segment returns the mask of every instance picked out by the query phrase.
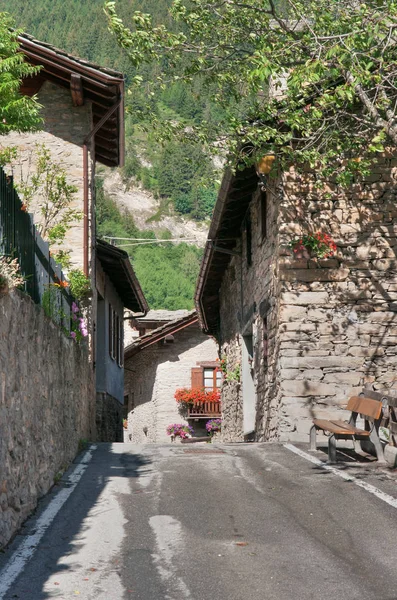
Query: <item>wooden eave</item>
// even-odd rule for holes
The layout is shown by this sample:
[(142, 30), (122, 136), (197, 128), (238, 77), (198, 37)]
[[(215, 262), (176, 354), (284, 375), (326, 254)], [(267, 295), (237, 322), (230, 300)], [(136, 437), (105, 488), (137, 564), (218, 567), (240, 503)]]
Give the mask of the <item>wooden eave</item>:
[(120, 102), (119, 107), (94, 136), (95, 159), (99, 162), (108, 166), (123, 166), (124, 162), (125, 143), (124, 138), (124, 78), (121, 73), (108, 69), (103, 68), (58, 49), (51, 45), (41, 42), (26, 34), (22, 34), (17, 37), (21, 50), (30, 64), (42, 67), (38, 76), (27, 78), (21, 86), (21, 93), (30, 96), (37, 93), (44, 81), (48, 80), (55, 84), (69, 89), (75, 105), (80, 105), (86, 100), (91, 100), (94, 126), (113, 106)]
[(128, 255), (125, 251), (109, 244), (102, 240), (97, 240), (96, 245), (96, 255), (101, 265), (103, 270), (109, 278), (126, 308), (134, 312), (146, 314), (149, 309), (147, 302), (135, 273), (130, 262)]
[(198, 323), (199, 319), (196, 311), (195, 310), (186, 315), (173, 321), (169, 322), (146, 334), (140, 337), (126, 348), (124, 352), (125, 361), (139, 352), (150, 346), (163, 340), (167, 335), (172, 335), (194, 324)]
[(195, 299), (196, 308), (198, 312), (202, 329), (211, 335), (217, 335), (219, 328), (219, 320), (220, 307), (219, 294), (224, 274), (233, 256), (218, 250), (235, 251), (237, 243), (241, 237), (241, 227), (248, 208), (258, 184), (258, 178), (254, 166), (234, 173), (229, 170), (225, 173), (214, 211), (209, 233), (204, 252), (196, 288)]

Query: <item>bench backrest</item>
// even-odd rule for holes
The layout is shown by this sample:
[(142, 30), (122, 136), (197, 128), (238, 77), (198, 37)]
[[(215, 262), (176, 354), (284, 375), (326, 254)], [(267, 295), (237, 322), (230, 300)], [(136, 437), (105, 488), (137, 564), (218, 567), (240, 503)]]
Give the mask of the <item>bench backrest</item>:
[(375, 420), (379, 419), (381, 417), (382, 409), (382, 402), (372, 399), (364, 397), (359, 396), (355, 396), (350, 398), (347, 406), (347, 410), (358, 413)]

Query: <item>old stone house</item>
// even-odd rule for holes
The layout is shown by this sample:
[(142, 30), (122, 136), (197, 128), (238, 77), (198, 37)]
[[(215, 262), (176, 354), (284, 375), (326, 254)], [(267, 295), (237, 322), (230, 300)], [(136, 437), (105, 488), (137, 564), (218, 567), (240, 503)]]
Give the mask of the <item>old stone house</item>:
[[(312, 417), (344, 417), (343, 407), (352, 393), (361, 391), (364, 385), (382, 389), (393, 387), (397, 378), (397, 238), (396, 184), (397, 158), (385, 153), (369, 177), (345, 190), (330, 182), (319, 189), (314, 171), (298, 174), (292, 169), (260, 183), (255, 167), (225, 174), (211, 224), (196, 291), (196, 303), (203, 329), (217, 339), (229, 371), (241, 366), (241, 381), (227, 381), (222, 388), (223, 440), (307, 440)], [(308, 232), (324, 232), (331, 235), (337, 246), (335, 256), (326, 259), (308, 258), (296, 259), (288, 246), (292, 239)]]
[[(110, 441), (119, 438), (122, 422), (120, 413), (117, 428), (113, 417), (120, 412), (118, 404), (123, 401), (123, 394), (118, 392), (112, 395), (110, 382), (116, 373), (119, 380), (118, 389), (123, 389), (122, 362), (115, 367), (113, 358), (109, 360), (107, 351), (103, 351), (104, 343), (104, 332), (109, 329), (108, 315), (103, 306), (117, 306), (117, 318), (123, 323), (122, 301), (128, 309), (133, 308), (145, 314), (147, 306), (126, 254), (107, 248), (96, 240), (95, 213), (95, 176), (97, 163), (110, 167), (118, 167), (124, 165), (124, 78), (122, 73), (89, 62), (25, 34), (18, 36), (20, 48), (28, 62), (41, 67), (38, 74), (23, 81), (21, 92), (26, 95), (36, 94), (42, 107), (43, 127), (39, 132), (18, 134), (12, 133), (5, 137), (6, 145), (18, 147), (18, 158), (12, 169), (15, 181), (26, 178), (34, 173), (36, 161), (35, 146), (44, 144), (55, 163), (61, 164), (66, 171), (68, 184), (74, 185), (77, 189), (71, 208), (81, 211), (83, 219), (75, 223), (67, 233), (62, 249), (70, 252), (72, 268), (80, 268), (90, 279), (93, 292), (88, 312), (90, 333), (91, 364), (97, 384), (97, 416), (98, 438), (103, 441)], [(40, 222), (40, 211), (34, 199), (30, 208), (36, 222)], [(106, 264), (113, 261), (112, 266), (108, 271)]]
[(205, 413), (189, 418), (189, 415), (181, 416), (174, 395), (178, 388), (202, 387), (211, 390), (220, 385), (220, 379), (216, 361), (218, 354), (215, 341), (203, 333), (200, 328), (196, 311), (150, 311), (145, 318), (134, 319), (133, 324), (143, 334), (125, 348), (125, 371), (124, 402), (127, 425), (125, 432), (125, 440), (137, 443), (158, 443), (171, 441), (166, 432), (167, 425), (175, 423), (188, 423), (193, 426), (196, 435), (204, 434), (206, 421), (211, 417)]
[[(28, 63), (42, 67), (36, 76), (24, 79), (21, 89), (22, 94), (31, 96), (36, 94), (42, 109), (43, 125), (41, 131), (30, 133), (11, 133), (4, 138), (8, 146), (17, 146), (19, 158), (14, 166), (14, 177), (17, 181), (35, 172), (35, 146), (43, 144), (49, 149), (52, 158), (63, 165), (67, 172), (68, 182), (78, 188), (71, 206), (85, 214), (82, 220), (75, 223), (67, 233), (63, 249), (71, 252), (72, 266), (83, 268), (86, 274), (95, 272), (95, 172), (97, 163), (112, 167), (122, 166), (124, 162), (124, 78), (122, 73), (98, 66), (25, 34), (21, 34), (17, 39)], [(41, 216), (37, 210), (36, 223)]]

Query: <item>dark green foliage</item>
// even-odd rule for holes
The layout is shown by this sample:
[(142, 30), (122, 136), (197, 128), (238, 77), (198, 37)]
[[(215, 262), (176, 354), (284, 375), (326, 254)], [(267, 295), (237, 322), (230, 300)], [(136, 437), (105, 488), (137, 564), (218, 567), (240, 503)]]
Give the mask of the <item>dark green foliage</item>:
[[(29, 65), (19, 51), (19, 44), (17, 40), (18, 31), (12, 30), (15, 22), (6, 14), (0, 11), (0, 136), (13, 131), (23, 132), (39, 128), (42, 122), (39, 113), (40, 108), (35, 98), (31, 98), (20, 95), (19, 91), (21, 82), (24, 77), (32, 76), (38, 72), (39, 68)], [(1, 160), (4, 161), (4, 155)]]
[(193, 309), (193, 296), (202, 252), (199, 248), (182, 243), (177, 245), (165, 242), (164, 245), (148, 246), (138, 246), (132, 252), (132, 260), (134, 268), (139, 279), (149, 305), (153, 309), (162, 309), (175, 310), (184, 308)]
[[(118, 46), (114, 37), (109, 33), (102, 0), (8, 0), (2, 0), (2, 9), (7, 10), (17, 18), (18, 26), (42, 40), (53, 44), (67, 51), (105, 66), (125, 72), (128, 84), (138, 73), (145, 82), (156, 78), (156, 67), (152, 65), (141, 65), (138, 70), (130, 62), (125, 51)], [(162, 149), (150, 133), (151, 124), (142, 121), (142, 111), (148, 101), (144, 88), (135, 87), (132, 94), (125, 97), (127, 115), (126, 128), (126, 159), (122, 174), (124, 181), (134, 178), (153, 194), (175, 199), (182, 194), (189, 194), (203, 187), (202, 181), (211, 182), (214, 178), (212, 167), (199, 145), (184, 145), (168, 144)], [(221, 115), (198, 82), (191, 89), (181, 81), (165, 88), (160, 95), (151, 100), (154, 111), (166, 119), (182, 119), (185, 123), (218, 122)], [(153, 13), (155, 22), (173, 26), (168, 10), (172, 0), (165, 0), (160, 3), (153, 0), (120, 0), (117, 4), (121, 16), (130, 23), (134, 10), (140, 10)], [(208, 217), (212, 210), (197, 210), (197, 203), (189, 200), (182, 211), (176, 206), (177, 212), (201, 219)], [(138, 124), (147, 130), (144, 134), (136, 128)], [(190, 202), (195, 213), (186, 210)], [(142, 157), (153, 166), (148, 167)]]
[(183, 215), (188, 214), (192, 212), (193, 204), (192, 200), (189, 194), (183, 193), (179, 193), (181, 194), (177, 194), (174, 201), (175, 209), (179, 214)]

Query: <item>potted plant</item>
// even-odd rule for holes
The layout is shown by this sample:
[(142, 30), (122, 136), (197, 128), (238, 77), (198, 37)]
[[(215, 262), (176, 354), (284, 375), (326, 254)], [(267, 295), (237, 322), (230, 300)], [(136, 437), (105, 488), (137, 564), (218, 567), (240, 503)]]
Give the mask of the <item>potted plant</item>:
[(295, 238), (289, 243), (289, 247), (293, 252), (295, 258), (327, 258), (333, 256), (337, 247), (335, 243), (329, 235), (321, 232), (305, 234), (299, 237)]
[(220, 402), (220, 390), (213, 390), (207, 391), (203, 388), (181, 388), (176, 390), (174, 397), (175, 397), (176, 401), (182, 405), (187, 405), (199, 404), (207, 402)]
[(216, 419), (212, 419), (208, 421), (207, 420), (206, 427), (207, 432), (211, 437), (211, 439), (214, 435), (214, 434), (218, 433), (221, 431), (222, 423), (222, 419), (218, 418)]
[(190, 425), (182, 424), (169, 424), (166, 429), (167, 435), (171, 436), (171, 442), (173, 442), (177, 439), (181, 440), (189, 438), (193, 435), (194, 431)]

